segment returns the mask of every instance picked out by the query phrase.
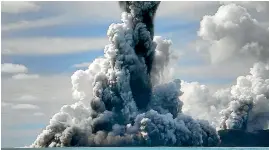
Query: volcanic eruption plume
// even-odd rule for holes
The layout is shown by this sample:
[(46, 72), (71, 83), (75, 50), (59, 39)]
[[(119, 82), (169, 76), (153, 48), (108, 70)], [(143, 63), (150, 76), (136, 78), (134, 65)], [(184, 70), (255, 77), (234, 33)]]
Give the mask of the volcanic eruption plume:
[(160, 83), (159, 80), (163, 74), (162, 72), (169, 62), (170, 55), (169, 46), (172, 44), (170, 40), (166, 40), (159, 37), (154, 37), (153, 22), (154, 15), (160, 2), (149, 1), (149, 2), (135, 1), (137, 2), (119, 2), (124, 11), (122, 14), (122, 23), (111, 24), (107, 33), (110, 43), (104, 48), (104, 57), (98, 58), (92, 62), (87, 70), (79, 70), (75, 72), (71, 78), (73, 86), (73, 97), (79, 101), (72, 105), (66, 105), (61, 108), (60, 112), (54, 115), (50, 121), (50, 123), (37, 138), (31, 147), (51, 147), (74, 146), (215, 146), (220, 142), (219, 137), (215, 129), (205, 120), (195, 120), (181, 112), (183, 103), (178, 98), (182, 93), (180, 90), (180, 80), (175, 80), (168, 83)]

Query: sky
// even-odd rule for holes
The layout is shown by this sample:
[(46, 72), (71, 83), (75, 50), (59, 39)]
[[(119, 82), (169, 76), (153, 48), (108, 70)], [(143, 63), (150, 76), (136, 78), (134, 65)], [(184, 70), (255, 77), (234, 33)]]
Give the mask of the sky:
[[(1, 2), (1, 44), (1, 65), (2, 95), (1, 99), (2, 133), (1, 147), (19, 147), (29, 145), (34, 141), (36, 137), (48, 123), (51, 117), (64, 105), (74, 103), (72, 92), (71, 75), (77, 70), (86, 68), (96, 58), (103, 55), (104, 46), (109, 43), (106, 33), (110, 24), (120, 22), (121, 12), (117, 2), (33, 2), (6, 2)], [(161, 2), (155, 18), (155, 35), (159, 35), (172, 40), (173, 44), (171, 48), (175, 56), (173, 62), (173, 76), (188, 82), (198, 82), (206, 85), (213, 91), (220, 88), (224, 88), (236, 82), (236, 78), (241, 75), (246, 75), (255, 61), (262, 59), (263, 48), (269, 47), (264, 41), (268, 40), (269, 21), (268, 17), (269, 9), (269, 2), (235, 2), (235, 5), (222, 2), (185, 2)], [(238, 55), (237, 49), (245, 48), (247, 42), (249, 47), (258, 46), (253, 42), (248, 41), (255, 41), (261, 45), (259, 55)], [(230, 28), (229, 22), (236, 22), (236, 16), (243, 18), (248, 18), (244, 24), (236, 23), (240, 27)], [(244, 34), (247, 30), (253, 37), (245, 38)]]

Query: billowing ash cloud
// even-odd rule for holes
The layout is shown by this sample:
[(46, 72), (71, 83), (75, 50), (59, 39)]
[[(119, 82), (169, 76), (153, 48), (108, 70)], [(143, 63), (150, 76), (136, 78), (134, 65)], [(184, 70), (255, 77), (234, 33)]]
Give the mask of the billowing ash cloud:
[[(200, 28), (198, 34), (209, 46), (206, 48), (210, 54), (212, 62), (218, 62), (231, 59), (242, 59), (242, 57), (248, 59), (260, 60), (265, 61), (269, 56), (269, 42), (268, 44), (269, 36), (269, 31), (267, 26), (257, 20), (249, 13), (247, 9), (239, 5), (235, 4), (222, 5), (215, 14), (211, 16), (204, 16), (200, 24)], [(262, 16), (266, 16), (265, 14)]]
[[(67, 105), (62, 107), (59, 113), (55, 114), (50, 121), (50, 123), (37, 138), (31, 147), (49, 147), (72, 146), (216, 146), (219, 142), (219, 137), (214, 128), (210, 126), (208, 122), (203, 120), (194, 120), (189, 116), (182, 114), (181, 109), (183, 104), (178, 98), (182, 93), (180, 90), (181, 81), (177, 80), (163, 84), (159, 80), (164, 76), (162, 72), (169, 61), (170, 53), (169, 48), (171, 41), (165, 40), (160, 37), (153, 38), (153, 17), (159, 2), (130, 2), (126, 3), (128, 10), (122, 13), (122, 23), (114, 24), (110, 25), (107, 34), (109, 38), (110, 44), (105, 47), (104, 53), (104, 57), (96, 59), (85, 71), (79, 70), (71, 77), (73, 86), (73, 94), (74, 98), (80, 100), (71, 106)], [(152, 22), (147, 22), (149, 18)]]

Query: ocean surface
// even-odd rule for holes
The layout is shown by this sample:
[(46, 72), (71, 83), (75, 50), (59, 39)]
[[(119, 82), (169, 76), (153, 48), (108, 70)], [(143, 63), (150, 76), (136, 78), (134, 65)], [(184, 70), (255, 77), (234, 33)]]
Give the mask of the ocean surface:
[(47, 149), (54, 150), (269, 150), (269, 147), (207, 147), (209, 148), (204, 147), (200, 148), (202, 147), (70, 147), (66, 148), (2, 148), (2, 150), (13, 150), (17, 149), (28, 150), (43, 150)]

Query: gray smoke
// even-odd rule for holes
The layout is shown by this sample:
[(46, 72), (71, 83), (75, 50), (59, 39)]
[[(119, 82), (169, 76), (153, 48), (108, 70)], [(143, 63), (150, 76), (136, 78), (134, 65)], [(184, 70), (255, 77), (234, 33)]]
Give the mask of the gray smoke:
[(69, 106), (67, 105), (62, 107), (59, 113), (55, 114), (50, 121), (50, 123), (37, 138), (31, 147), (52, 147), (75, 146), (215, 146), (220, 142), (219, 137), (215, 129), (209, 125), (208, 121), (200, 120), (194, 120), (189, 116), (182, 114), (181, 109), (183, 104), (178, 98), (182, 93), (180, 90), (180, 80), (162, 84), (157, 80), (162, 78), (163, 74), (162, 72), (169, 62), (169, 48), (171, 41), (157, 37), (153, 38), (153, 17), (160, 2), (124, 2), (124, 11), (122, 14), (122, 23), (111, 24), (108, 30), (107, 34), (109, 38), (110, 44), (105, 47), (104, 56), (93, 61), (87, 70), (79, 70), (71, 76), (73, 87), (73, 96), (78, 102)]

